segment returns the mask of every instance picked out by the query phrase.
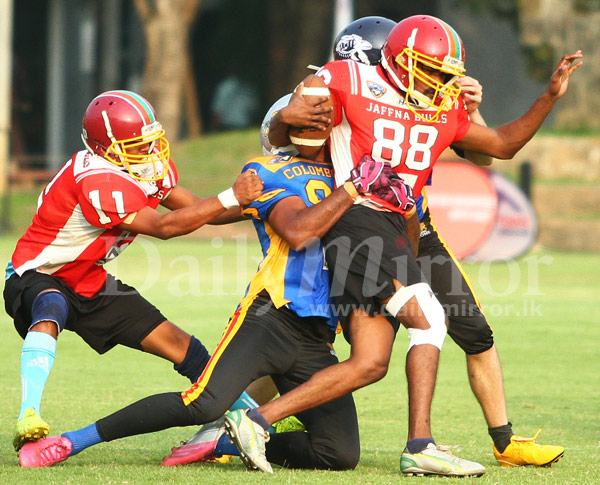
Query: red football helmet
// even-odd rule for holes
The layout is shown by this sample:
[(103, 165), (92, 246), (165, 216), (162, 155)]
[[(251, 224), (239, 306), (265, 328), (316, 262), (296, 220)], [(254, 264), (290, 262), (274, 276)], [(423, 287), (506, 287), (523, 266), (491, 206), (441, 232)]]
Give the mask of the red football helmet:
[(155, 111), (149, 102), (138, 94), (128, 91), (115, 90), (102, 93), (92, 100), (83, 117), (82, 139), (87, 149), (120, 167), (125, 167), (131, 176), (140, 181), (159, 181), (167, 175), (170, 155), (169, 144), (165, 137), (165, 131), (156, 119)]
[[(416, 15), (402, 20), (391, 30), (384, 45), (381, 63), (398, 89), (406, 93), (405, 99), (410, 109), (424, 121), (433, 122), (437, 121), (441, 112), (449, 110), (460, 95), (460, 87), (456, 82), (457, 78), (465, 76), (464, 61), (464, 47), (461, 39), (452, 27), (436, 17), (425, 15)], [(429, 96), (415, 89), (415, 79), (432, 89), (433, 94)], [(431, 108), (437, 110), (433, 116), (424, 116), (416, 111)], [(431, 70), (441, 71), (444, 75), (441, 80), (431, 75)]]

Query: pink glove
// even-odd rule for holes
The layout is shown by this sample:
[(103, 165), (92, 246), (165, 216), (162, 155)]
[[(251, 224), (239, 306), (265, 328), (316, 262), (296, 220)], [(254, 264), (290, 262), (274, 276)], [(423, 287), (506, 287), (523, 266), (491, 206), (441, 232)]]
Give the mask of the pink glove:
[(351, 171), (349, 180), (353, 183), (358, 193), (363, 194), (366, 192), (370, 192), (381, 186), (378, 180), (384, 169), (384, 162), (375, 160), (368, 155), (364, 155), (358, 165)]
[(416, 202), (414, 197), (412, 188), (396, 175), (396, 179), (391, 179), (389, 185), (377, 189), (372, 193), (374, 195), (390, 204), (399, 208), (405, 212), (409, 211), (414, 207)]

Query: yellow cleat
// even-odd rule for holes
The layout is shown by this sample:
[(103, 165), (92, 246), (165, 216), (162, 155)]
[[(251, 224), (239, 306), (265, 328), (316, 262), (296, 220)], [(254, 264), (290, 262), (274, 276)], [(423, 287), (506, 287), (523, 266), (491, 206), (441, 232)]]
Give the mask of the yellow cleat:
[(19, 451), (25, 442), (36, 441), (46, 438), (49, 434), (49, 426), (37, 413), (34, 409), (28, 408), (21, 419), (17, 423), (15, 436), (13, 440), (13, 444), (15, 451)]
[(208, 463), (214, 463), (225, 464), (230, 462), (235, 457), (232, 455), (223, 455), (219, 456), (216, 456), (205, 461)]
[(542, 430), (540, 428), (536, 433), (533, 438), (528, 438), (515, 435), (511, 436), (510, 443), (501, 454), (494, 445), (494, 454), (497, 460), (500, 465), (506, 467), (530, 465), (541, 466), (549, 466), (559, 460), (564, 454), (565, 448), (561, 446), (551, 445), (543, 445), (535, 443), (535, 440)]
[(276, 433), (290, 432), (299, 431), (306, 431), (304, 424), (294, 416), (292, 415), (277, 422), (273, 424)]

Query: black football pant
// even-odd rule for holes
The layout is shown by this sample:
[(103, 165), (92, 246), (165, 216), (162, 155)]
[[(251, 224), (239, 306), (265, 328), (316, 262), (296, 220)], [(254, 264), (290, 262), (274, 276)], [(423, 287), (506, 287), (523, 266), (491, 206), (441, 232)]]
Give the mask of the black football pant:
[[(265, 375), (271, 375), (281, 394), (291, 390), (307, 380), (316, 372), (338, 362), (330, 344), (332, 332), (322, 317), (302, 318), (286, 308), (276, 309), (265, 291), (254, 297), (244, 299), (231, 319), (203, 374), (192, 387), (180, 393), (174, 392), (150, 396), (98, 421), (97, 428), (103, 440), (108, 441), (133, 435), (153, 432), (172, 427), (198, 425), (213, 421), (222, 416), (251, 382)], [(340, 470), (354, 468), (359, 460), (360, 450), (357, 417), (352, 395), (348, 395), (297, 415), (308, 431), (272, 435), (267, 445), (267, 459), (273, 463), (293, 468), (327, 469)]]

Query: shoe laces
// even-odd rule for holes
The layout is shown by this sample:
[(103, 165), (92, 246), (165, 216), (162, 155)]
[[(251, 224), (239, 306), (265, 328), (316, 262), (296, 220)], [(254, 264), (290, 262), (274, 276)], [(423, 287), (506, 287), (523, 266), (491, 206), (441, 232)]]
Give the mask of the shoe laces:
[(61, 461), (67, 458), (69, 452), (68, 447), (61, 442), (55, 442), (37, 450), (37, 454), (45, 461), (43, 462), (57, 461)]
[(436, 450), (445, 454), (449, 456), (451, 460), (455, 462), (459, 462), (460, 458), (452, 453), (450, 450), (455, 449), (460, 449), (460, 445), (436, 445)]
[(528, 438), (530, 437), (525, 437), (514, 435), (511, 438), (512, 441), (523, 442), (535, 442), (536, 438), (538, 437), (542, 430), (542, 428), (539, 428), (532, 438)]

